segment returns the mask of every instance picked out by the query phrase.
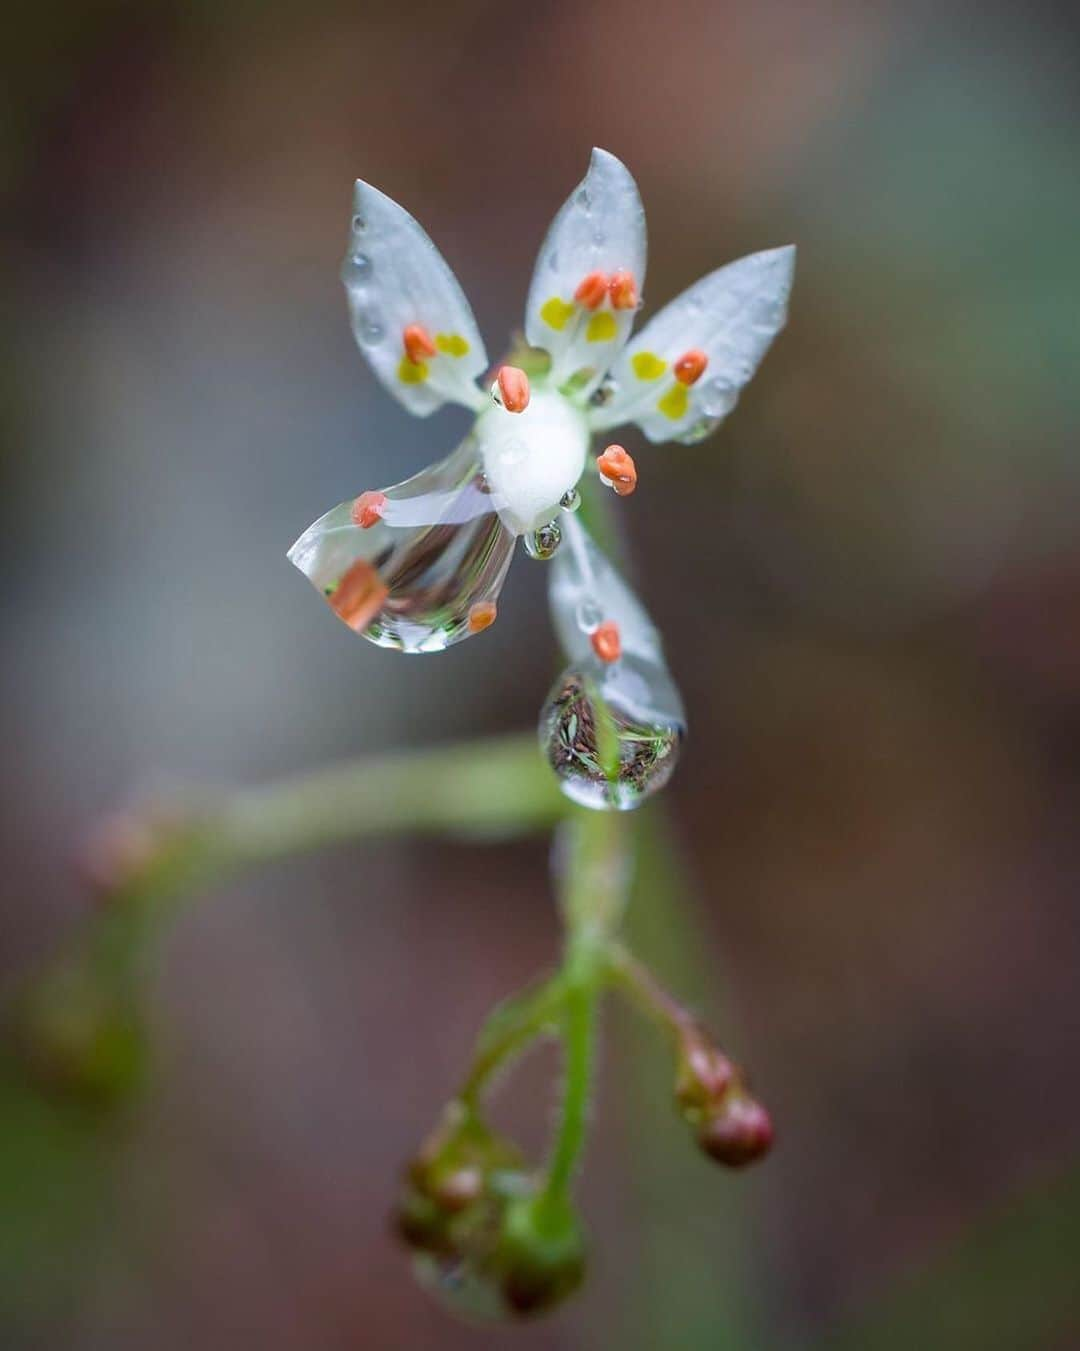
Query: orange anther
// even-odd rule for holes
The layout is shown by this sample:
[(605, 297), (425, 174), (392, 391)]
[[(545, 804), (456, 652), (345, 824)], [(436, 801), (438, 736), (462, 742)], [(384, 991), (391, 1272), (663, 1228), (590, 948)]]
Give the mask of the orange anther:
[(612, 274), (609, 283), (609, 290), (613, 307), (617, 310), (637, 309), (639, 301), (638, 290), (633, 274), (624, 270), (619, 270)]
[(467, 626), (470, 633), (475, 634), (481, 632), (493, 624), (497, 616), (497, 607), (494, 601), (479, 601), (470, 606), (467, 616)]
[(597, 467), (604, 482), (613, 488), (618, 496), (627, 496), (634, 492), (637, 484), (637, 473), (635, 464), (632, 458), (622, 446), (614, 444), (605, 449), (602, 455), (597, 458)]
[(403, 347), (410, 361), (417, 365), (426, 358), (430, 358), (436, 355), (437, 349), (429, 333), (421, 324), (410, 324), (403, 331)]
[(512, 413), (522, 413), (530, 402), (530, 389), (528, 377), (522, 369), (505, 365), (499, 368), (497, 380), (503, 408)]
[(600, 660), (608, 664), (616, 662), (621, 654), (621, 641), (618, 626), (612, 621), (605, 621), (598, 626), (590, 636), (590, 642), (595, 653)]
[(607, 274), (602, 271), (592, 271), (581, 281), (574, 294), (574, 299), (585, 308), (589, 310), (597, 310), (607, 297), (610, 282)]
[(361, 633), (381, 609), (389, 593), (376, 570), (368, 561), (362, 559), (355, 561), (342, 577), (337, 587), (327, 598), (332, 609), (354, 632)]
[(351, 516), (353, 523), (365, 529), (373, 527), (382, 517), (385, 511), (388, 499), (384, 493), (377, 491), (366, 491), (355, 499), (351, 511)]
[(700, 349), (691, 349), (678, 358), (673, 365), (673, 373), (676, 379), (684, 385), (691, 386), (701, 377), (708, 365), (708, 355)]

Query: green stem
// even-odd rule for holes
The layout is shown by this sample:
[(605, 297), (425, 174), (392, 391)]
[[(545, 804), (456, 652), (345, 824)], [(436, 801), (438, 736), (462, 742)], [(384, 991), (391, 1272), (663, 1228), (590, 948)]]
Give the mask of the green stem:
[(595, 1049), (596, 1008), (605, 971), (607, 949), (622, 918), (629, 874), (625, 850), (625, 830), (623, 820), (613, 813), (582, 812), (567, 824), (565, 870), (561, 900), (566, 930), (566, 950), (562, 973), (565, 990), (562, 1030), (564, 1050), (564, 1085), (558, 1126), (552, 1146), (541, 1201), (553, 1210), (564, 1206), (586, 1138)]
[(481, 1097), (495, 1075), (540, 1037), (548, 1033), (558, 1033), (560, 1017), (566, 1004), (566, 985), (560, 974), (544, 979), (540, 984), (511, 997), (491, 1012), (479, 1036), (473, 1061), (458, 1094), (459, 1099), (469, 1113), (476, 1114), (480, 1106)]

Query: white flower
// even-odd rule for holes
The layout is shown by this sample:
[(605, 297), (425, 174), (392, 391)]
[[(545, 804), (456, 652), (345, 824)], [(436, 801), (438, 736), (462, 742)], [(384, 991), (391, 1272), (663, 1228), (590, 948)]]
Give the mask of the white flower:
[[(619, 159), (597, 148), (585, 178), (556, 215), (535, 264), (524, 317), (527, 340), (550, 355), (550, 369), (530, 380), (521, 369), (502, 366), (486, 389), (477, 383), (489, 364), (472, 311), (450, 268), (420, 225), (391, 199), (362, 181), (356, 182), (350, 242), (342, 270), (354, 335), (379, 380), (412, 412), (423, 417), (452, 400), (477, 414), (471, 432), (455, 454), (403, 484), (348, 500), (315, 523), (290, 550), (290, 556), (349, 625), (377, 643), (413, 651), (439, 650), (490, 625), (515, 538), (523, 534), (535, 557), (550, 554), (559, 542), (559, 511), (573, 509), (592, 434), (635, 421), (650, 441), (697, 442), (727, 416), (785, 319), (794, 263), (793, 246), (756, 253), (708, 275), (655, 315), (631, 342), (630, 336), (644, 281), (646, 258), (645, 216), (634, 180)], [(636, 468), (621, 447), (610, 447), (598, 461), (602, 477), (624, 495), (636, 486)]]

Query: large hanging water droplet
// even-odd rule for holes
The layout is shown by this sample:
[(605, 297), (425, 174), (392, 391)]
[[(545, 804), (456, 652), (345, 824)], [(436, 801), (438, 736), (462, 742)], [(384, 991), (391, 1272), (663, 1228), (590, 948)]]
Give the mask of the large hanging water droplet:
[(344, 502), (313, 524), (289, 551), (289, 559), (304, 573), (343, 622), (373, 643), (408, 652), (437, 652), (488, 627), (513, 553), (514, 537), (499, 520), (480, 473), (476, 444), (471, 436), (451, 456), (402, 483), (384, 490), (381, 514), (368, 529), (354, 523), (354, 499)]
[[(643, 607), (574, 516), (565, 517), (567, 542), (553, 563), (549, 577), (549, 597), (554, 625), (570, 664), (552, 688), (539, 718), (539, 736), (542, 748), (558, 779), (562, 791), (575, 802), (600, 810), (626, 810), (638, 806), (667, 782), (675, 767), (686, 724), (682, 701), (665, 663), (660, 638)], [(616, 656), (604, 661), (605, 646), (595, 643), (602, 624), (612, 627), (617, 635)]]
[(524, 540), (526, 550), (531, 558), (542, 561), (552, 558), (557, 551), (562, 541), (562, 531), (557, 522), (552, 521), (525, 535)]
[(665, 673), (631, 655), (626, 655), (609, 667), (597, 661), (584, 670), (570, 668), (561, 675), (552, 688), (539, 717), (540, 743), (565, 795), (578, 804), (600, 810), (629, 810), (638, 806), (667, 783), (674, 771), (686, 724), (672, 715), (659, 712), (656, 687), (668, 680)]

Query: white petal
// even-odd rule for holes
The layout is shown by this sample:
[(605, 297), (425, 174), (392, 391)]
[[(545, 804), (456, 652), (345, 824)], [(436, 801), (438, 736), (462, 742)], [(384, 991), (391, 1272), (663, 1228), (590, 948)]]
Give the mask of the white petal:
[(557, 514), (560, 498), (577, 484), (584, 470), (589, 439), (588, 426), (583, 413), (556, 391), (536, 389), (525, 411), (515, 414), (493, 405), (477, 418), (474, 431), (492, 500), (505, 526), (518, 535), (550, 521)]
[[(794, 245), (752, 254), (707, 275), (658, 313), (625, 349), (612, 373), (616, 390), (613, 400), (592, 412), (591, 423), (595, 431), (636, 420), (651, 441), (697, 441), (707, 434), (735, 407), (740, 389), (750, 380), (774, 338), (785, 324), (795, 261)], [(709, 358), (705, 372), (689, 387), (674, 379), (673, 365), (682, 355), (697, 348)]]
[[(484, 398), (473, 382), (488, 367), (485, 348), (470, 307), (455, 276), (426, 232), (408, 212), (373, 186), (356, 181), (349, 244), (341, 269), (354, 336), (378, 378), (411, 412), (426, 416), (450, 399), (475, 409), (483, 406)], [(402, 341), (406, 328), (419, 324), (439, 350), (419, 364), (408, 361)]]
[(584, 278), (597, 270), (609, 276), (622, 270), (632, 275), (639, 294), (644, 283), (646, 260), (646, 233), (644, 212), (636, 184), (627, 169), (613, 154), (594, 148), (587, 176), (557, 213), (538, 255), (526, 304), (525, 333), (531, 345), (546, 349), (553, 358), (553, 379), (558, 385), (580, 370), (594, 370), (591, 384), (607, 371), (630, 334), (635, 310), (613, 308), (609, 299), (592, 312), (574, 301), (574, 295)]

